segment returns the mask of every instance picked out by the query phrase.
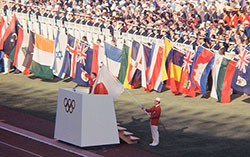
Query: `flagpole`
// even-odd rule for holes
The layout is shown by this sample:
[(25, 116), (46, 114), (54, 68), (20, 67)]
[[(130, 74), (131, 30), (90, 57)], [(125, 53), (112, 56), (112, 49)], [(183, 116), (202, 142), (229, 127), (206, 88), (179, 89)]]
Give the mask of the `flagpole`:
[[(140, 106), (141, 109), (143, 107), (131, 93), (124, 87), (125, 91), (129, 94), (136, 103), (139, 107)], [(143, 110), (147, 115), (148, 116), (150, 117), (150, 114), (147, 112), (146, 111), (144, 108)], [(123, 84), (117, 79), (116, 78), (117, 82), (119, 82), (123, 87)], [(101, 62), (100, 68), (101, 70), (102, 66), (104, 66), (103, 62), (102, 64)], [(91, 94), (93, 94), (93, 90), (92, 89)], [(95, 86), (95, 84), (93, 87), (94, 90)], [(108, 67), (107, 70), (109, 71)], [(97, 79), (96, 81), (98, 81)]]
[[(131, 93), (125, 88), (125, 90), (134, 100), (137, 104), (138, 105), (142, 108), (143, 107)], [(148, 112), (147, 113), (145, 109), (142, 110), (150, 117), (150, 114)], [(120, 81), (119, 80), (119, 82), (120, 82)]]

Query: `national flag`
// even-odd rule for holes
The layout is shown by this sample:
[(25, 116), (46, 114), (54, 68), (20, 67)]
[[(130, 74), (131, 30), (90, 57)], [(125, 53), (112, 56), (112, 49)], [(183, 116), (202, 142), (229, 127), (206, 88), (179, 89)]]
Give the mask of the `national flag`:
[(132, 49), (130, 62), (129, 71), (129, 75), (128, 77), (132, 79), (129, 80), (129, 84), (130, 84), (136, 88), (137, 88), (139, 84), (139, 80), (141, 75), (142, 67), (142, 47), (139, 42), (135, 41), (133, 41), (132, 44)]
[(147, 91), (150, 91), (152, 89), (156, 90), (157, 92), (161, 92), (163, 86), (162, 77), (163, 61), (162, 63), (163, 57), (163, 47), (158, 44), (154, 43), (153, 42), (152, 47), (151, 58), (149, 72), (148, 71), (147, 87), (148, 87)]
[(238, 55), (238, 60), (237, 65), (238, 69), (244, 73), (246, 73), (247, 69), (248, 68), (246, 68), (249, 63), (250, 57), (250, 52), (247, 50), (245, 50)]
[[(68, 33), (68, 38), (66, 50), (66, 54), (70, 60), (70, 68), (68, 67), (70, 69), (68, 74), (67, 72), (67, 76), (68, 75), (73, 78), (75, 77), (75, 75), (77, 67), (77, 63), (80, 62), (84, 67), (85, 65), (85, 60), (87, 56), (86, 52), (88, 51), (89, 47), (85, 43), (81, 42), (77, 39), (71, 35), (69, 34)], [(88, 70), (91, 71), (91, 70), (92, 69)], [(80, 70), (79, 68), (78, 70)], [(91, 59), (92, 61), (92, 58)]]
[(142, 71), (141, 82), (142, 88), (143, 86), (146, 91), (147, 88), (147, 83), (148, 73), (150, 66), (151, 48), (147, 47), (146, 45), (142, 45), (143, 49), (142, 62)]
[(217, 53), (215, 55), (214, 64), (212, 68), (212, 77), (213, 81), (212, 88), (210, 96), (216, 99), (218, 99), (217, 92), (216, 93), (217, 89), (217, 83), (219, 72), (221, 65), (221, 63), (223, 59), (223, 55), (221, 55)]
[(190, 75), (191, 81), (196, 89), (196, 91), (202, 93), (200, 94), (206, 95), (206, 90), (207, 80), (209, 73), (210, 72), (214, 62), (214, 55), (212, 52), (205, 48), (201, 46), (199, 46), (195, 55), (191, 69), (191, 71)]
[(223, 58), (218, 75), (217, 81), (217, 85), (216, 92), (218, 97), (218, 101), (223, 102), (221, 103), (226, 103), (230, 102), (231, 88), (231, 84), (234, 73), (235, 72), (236, 62), (225, 58)]
[[(5, 54), (1, 51), (0, 52), (0, 60), (2, 60)], [(0, 68), (0, 70), (1, 70), (1, 69)]]
[(237, 58), (239, 58), (238, 59), (235, 71), (232, 82), (232, 88), (237, 91), (250, 95), (250, 61), (250, 52), (246, 50), (245, 50), (241, 52)]
[(195, 97), (195, 89), (192, 83), (191, 82), (189, 75), (191, 70), (192, 62), (193, 64), (193, 59), (195, 54), (194, 53), (190, 51), (186, 51), (183, 59), (183, 63), (182, 68), (180, 81), (178, 89), (180, 93), (182, 93), (192, 97)]
[(131, 80), (128, 77), (129, 69), (131, 54), (131, 48), (125, 44), (123, 46), (122, 53), (122, 57), (121, 66), (119, 71), (118, 80), (123, 84), (125, 88), (131, 89), (131, 85), (130, 85), (128, 80)]
[(245, 29), (245, 33), (248, 38), (250, 38), (250, 27), (248, 26), (246, 26)]
[(104, 44), (105, 52), (105, 56), (102, 56), (106, 58), (104, 62), (104, 64), (107, 68), (113, 75), (113, 76), (118, 77), (119, 71), (121, 66), (122, 54), (122, 50), (120, 50), (120, 49), (105, 42)]
[(4, 66), (3, 59), (4, 54), (5, 55), (1, 50), (0, 53), (0, 72), (4, 71), (3, 70), (3, 68), (2, 67)]
[(92, 94), (107, 94), (112, 96), (114, 101), (124, 90), (124, 86), (114, 78), (112, 73), (108, 71), (107, 67), (103, 65), (100, 69), (99, 75), (98, 76), (93, 87)]
[(244, 48), (249, 51), (250, 51), (250, 46), (248, 45)]
[(4, 54), (1, 50), (0, 52), (0, 72), (2, 72), (2, 67), (4, 66), (3, 59)]
[(100, 45), (94, 44), (93, 45), (93, 52), (92, 67), (91, 72), (95, 72), (98, 76), (99, 66), (98, 57), (99, 55)]
[[(25, 68), (23, 72), (23, 73), (27, 75), (28, 74), (30, 73), (29, 69), (32, 63), (33, 54), (34, 50), (35, 38), (35, 34), (31, 31), (30, 30), (28, 42), (28, 46), (25, 53), (25, 58), (23, 64), (23, 65)], [(25, 50), (24, 48), (23, 50)]]
[(168, 72), (168, 79), (166, 85), (167, 88), (171, 89), (171, 92), (175, 94), (178, 94), (178, 87), (180, 82), (182, 69), (184, 54), (184, 52), (182, 52), (179, 50), (175, 48), (172, 48), (169, 53), (167, 57), (167, 59), (165, 65), (166, 69)]
[(35, 34), (35, 40), (34, 51), (32, 61), (30, 68), (30, 72), (31, 72), (37, 76), (48, 79), (53, 79), (53, 72), (51, 68), (54, 62), (54, 56), (53, 51), (54, 53), (55, 42), (54, 40), (50, 40), (43, 37), (41, 35)]
[(22, 72), (26, 71), (25, 70), (25, 66), (24, 68), (23, 63), (25, 59), (26, 50), (28, 46), (28, 38), (29, 36), (26, 29), (25, 31), (23, 28), (19, 27), (17, 41), (16, 47), (15, 54), (13, 62), (13, 64), (16, 68)]
[(6, 30), (0, 42), (0, 50), (1, 50), (6, 54), (8, 55), (11, 60), (13, 60), (16, 46), (17, 40), (18, 31), (18, 27), (17, 27), (19, 23), (17, 19), (15, 13), (14, 16), (13, 16), (11, 21)]
[(7, 27), (7, 25), (3, 17), (1, 17), (0, 22), (0, 42), (4, 34)]
[(166, 38), (165, 38), (164, 42), (164, 46), (163, 59), (162, 61), (164, 62), (162, 63), (163, 67), (162, 72), (163, 70), (162, 76), (162, 80), (164, 81), (168, 79), (168, 77), (167, 70), (165, 65), (167, 57), (169, 53), (174, 46), (171, 42), (171, 41)]
[(65, 33), (61, 32), (58, 29), (55, 41), (54, 58), (54, 62), (52, 67), (53, 71), (53, 74), (58, 77), (63, 79), (64, 78), (66, 73), (67, 73), (67, 68), (65, 67), (70, 67), (70, 65), (69, 58), (65, 57), (67, 55), (65, 54), (67, 43), (67, 37), (68, 37)]
[(68, 75), (73, 78), (75, 77), (77, 62), (77, 56), (79, 52), (80, 54), (79, 45), (79, 40), (72, 36), (73, 35), (68, 34), (68, 39), (66, 49), (66, 53), (67, 55), (70, 59), (70, 73)]
[[(73, 82), (77, 83), (79, 85), (88, 87), (89, 86), (89, 80), (86, 76), (86, 73), (90, 74), (89, 75), (93, 72), (92, 70), (93, 62), (98, 62), (94, 60), (97, 58), (93, 58), (94, 54), (93, 53), (93, 49), (90, 48), (85, 42), (81, 41), (79, 41), (78, 46), (77, 54), (75, 60), (76, 58), (76, 64), (75, 71), (74, 75)], [(83, 73), (81, 70), (82, 67), (85, 71)]]

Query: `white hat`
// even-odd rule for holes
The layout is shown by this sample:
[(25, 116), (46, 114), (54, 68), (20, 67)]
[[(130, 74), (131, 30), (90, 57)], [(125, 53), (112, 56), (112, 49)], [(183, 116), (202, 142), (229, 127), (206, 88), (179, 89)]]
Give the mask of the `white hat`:
[(89, 10), (88, 9), (86, 13), (88, 14), (91, 14), (91, 11)]
[(53, 8), (58, 9), (59, 7), (59, 5), (55, 5), (55, 7)]
[(248, 22), (247, 20), (243, 22), (244, 25), (248, 25), (249, 24), (249, 20)]
[(148, 7), (148, 6), (145, 2), (142, 6), (142, 8), (144, 8)]
[(155, 100), (159, 102), (161, 101), (159, 97), (156, 97)]
[(221, 19), (221, 21), (220, 19), (218, 23), (223, 23), (225, 22)]
[(88, 9), (93, 8), (89, 5), (87, 5), (86, 8)]
[(72, 8), (68, 7), (70, 8), (67, 8), (67, 11), (70, 12), (72, 11)]
[(52, 6), (51, 5), (47, 6), (46, 10), (47, 9), (48, 10), (52, 10)]

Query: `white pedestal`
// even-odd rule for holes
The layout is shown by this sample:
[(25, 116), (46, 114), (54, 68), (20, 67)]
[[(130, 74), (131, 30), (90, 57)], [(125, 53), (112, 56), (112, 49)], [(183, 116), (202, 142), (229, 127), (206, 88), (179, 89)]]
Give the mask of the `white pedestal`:
[(59, 140), (81, 147), (85, 147), (103, 145), (118, 144), (120, 143), (119, 138), (117, 127), (117, 123), (115, 113), (113, 101), (112, 97), (107, 95), (96, 95), (88, 94), (88, 89), (77, 89), (75, 93), (71, 88), (61, 88), (58, 92), (57, 109), (55, 131), (54, 137)]

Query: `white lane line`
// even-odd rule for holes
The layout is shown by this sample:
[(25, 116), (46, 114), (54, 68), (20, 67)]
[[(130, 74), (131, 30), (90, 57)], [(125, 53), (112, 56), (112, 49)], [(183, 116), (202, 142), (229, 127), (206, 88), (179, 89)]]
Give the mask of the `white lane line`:
[(0, 129), (2, 129), (25, 137), (36, 141), (39, 142), (46, 144), (51, 146), (65, 151), (68, 152), (81, 156), (85, 156), (100, 157), (102, 156), (85, 150), (76, 150), (76, 148), (72, 147), (66, 146), (63, 144), (56, 141), (43, 136), (37, 134), (29, 131), (18, 128), (2, 122), (0, 122)]
[(27, 150), (23, 149), (19, 147), (17, 147), (13, 145), (0, 141), (0, 144), (7, 145), (5, 146), (12, 147), (13, 148), (24, 152), (38, 157), (43, 157), (40, 155)]

